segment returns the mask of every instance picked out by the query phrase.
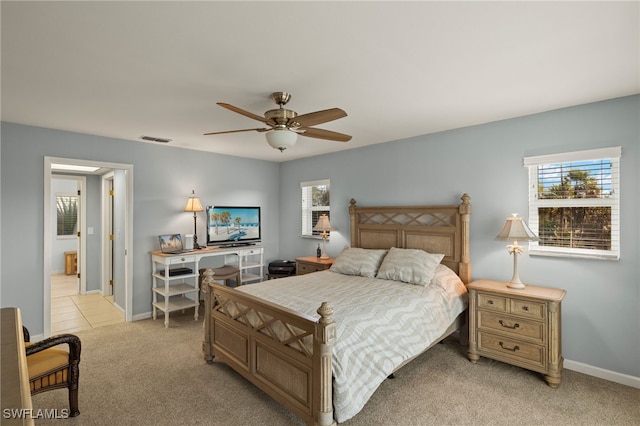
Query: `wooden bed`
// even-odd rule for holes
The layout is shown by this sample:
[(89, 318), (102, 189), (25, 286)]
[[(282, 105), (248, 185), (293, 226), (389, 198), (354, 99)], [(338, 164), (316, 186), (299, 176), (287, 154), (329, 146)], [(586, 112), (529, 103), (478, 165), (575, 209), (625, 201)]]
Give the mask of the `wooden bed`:
[[(228, 365), (277, 401), (291, 410), (308, 424), (335, 425), (332, 397), (332, 356), (336, 333), (336, 325), (332, 318), (331, 300), (323, 302), (317, 311), (319, 319), (269, 302), (265, 300), (216, 283), (209, 269), (203, 280), (202, 289), (205, 294), (206, 317), (203, 349), (207, 362), (212, 362), (214, 356)], [(457, 273), (464, 284), (469, 284), (471, 276), (471, 264), (469, 258), (469, 223), (471, 210), (470, 197), (464, 193), (458, 206), (360, 207), (353, 199), (349, 208), (350, 219), (351, 247), (371, 249), (388, 249), (392, 247), (424, 250), (431, 253), (444, 253), (442, 263)], [(445, 337), (464, 326), (464, 312), (446, 331), (440, 338)], [(250, 325), (249, 316), (262, 318), (262, 324), (255, 328)], [(312, 348), (302, 342), (313, 338)], [(281, 329), (287, 330), (287, 336), (283, 339)], [(279, 327), (279, 334), (274, 331), (275, 326)], [(462, 331), (461, 340), (466, 335)]]

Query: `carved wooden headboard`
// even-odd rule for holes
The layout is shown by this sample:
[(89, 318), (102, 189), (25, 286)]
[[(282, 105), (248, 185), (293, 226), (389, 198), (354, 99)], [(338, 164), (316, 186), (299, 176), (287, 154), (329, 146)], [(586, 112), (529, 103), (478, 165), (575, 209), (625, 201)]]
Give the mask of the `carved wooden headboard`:
[(451, 206), (402, 206), (362, 207), (356, 205), (356, 201), (352, 199), (349, 206), (351, 237), (351, 247), (378, 249), (387, 249), (392, 247), (412, 249), (422, 249), (431, 253), (441, 253), (445, 255), (441, 262), (457, 273), (466, 285), (471, 281), (471, 266), (469, 254), (469, 225), (471, 210), (470, 197), (466, 193), (461, 196), (462, 204)]

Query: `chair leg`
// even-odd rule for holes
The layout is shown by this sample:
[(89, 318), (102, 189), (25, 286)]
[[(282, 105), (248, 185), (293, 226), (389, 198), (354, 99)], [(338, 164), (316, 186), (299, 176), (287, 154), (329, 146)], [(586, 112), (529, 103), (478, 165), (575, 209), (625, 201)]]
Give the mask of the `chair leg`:
[(75, 417), (79, 415), (80, 414), (78, 406), (78, 389), (73, 389), (69, 388), (69, 404), (70, 410), (69, 417)]
[(68, 378), (69, 382), (69, 403), (70, 411), (69, 416), (72, 417), (78, 416), (80, 414), (79, 409), (78, 398), (79, 376), (79, 361), (72, 361), (70, 365)]

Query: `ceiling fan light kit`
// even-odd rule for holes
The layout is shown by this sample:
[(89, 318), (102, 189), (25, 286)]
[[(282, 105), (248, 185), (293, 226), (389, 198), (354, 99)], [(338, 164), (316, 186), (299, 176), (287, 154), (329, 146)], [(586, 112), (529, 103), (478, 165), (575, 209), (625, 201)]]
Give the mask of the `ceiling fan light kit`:
[(281, 152), (288, 148), (290, 148), (296, 143), (297, 139), (297, 133), (286, 129), (275, 129), (270, 131), (265, 134), (268, 143), (272, 148), (280, 150)]
[(270, 95), (272, 99), (280, 108), (266, 111), (263, 117), (229, 104), (219, 102), (218, 105), (229, 110), (266, 124), (269, 128), (257, 128), (215, 132), (206, 133), (203, 135), (211, 135), (251, 131), (266, 132), (266, 139), (270, 146), (281, 151), (291, 147), (296, 143), (298, 134), (308, 137), (343, 142), (348, 142), (353, 137), (341, 133), (310, 127), (348, 116), (345, 112), (338, 108), (333, 108), (301, 115), (292, 110), (285, 109), (284, 105), (290, 101), (291, 95), (286, 92), (275, 92)]

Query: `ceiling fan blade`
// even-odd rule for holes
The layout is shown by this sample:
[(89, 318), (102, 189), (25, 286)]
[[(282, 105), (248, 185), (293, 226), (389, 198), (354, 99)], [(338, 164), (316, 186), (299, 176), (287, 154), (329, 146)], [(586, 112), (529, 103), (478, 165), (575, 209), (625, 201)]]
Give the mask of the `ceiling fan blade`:
[(352, 136), (332, 131), (322, 129), (312, 128), (304, 128), (302, 132), (299, 133), (300, 135), (309, 137), (329, 140), (341, 142), (347, 142), (352, 139)]
[(276, 123), (272, 122), (264, 117), (255, 114), (235, 106), (225, 103), (218, 102), (217, 105), (218, 105), (229, 110), (253, 119), (271, 125)]
[(290, 120), (290, 124), (294, 122), (299, 124), (299, 127), (308, 127), (313, 126), (342, 118), (347, 116), (346, 112), (339, 108), (333, 108), (329, 109), (300, 115)]
[(272, 130), (268, 128), (254, 128), (250, 129), (246, 129), (236, 130), (227, 131), (213, 132), (205, 133), (202, 135), (212, 135), (223, 134), (234, 133), (252, 131), (264, 132), (270, 130)]

